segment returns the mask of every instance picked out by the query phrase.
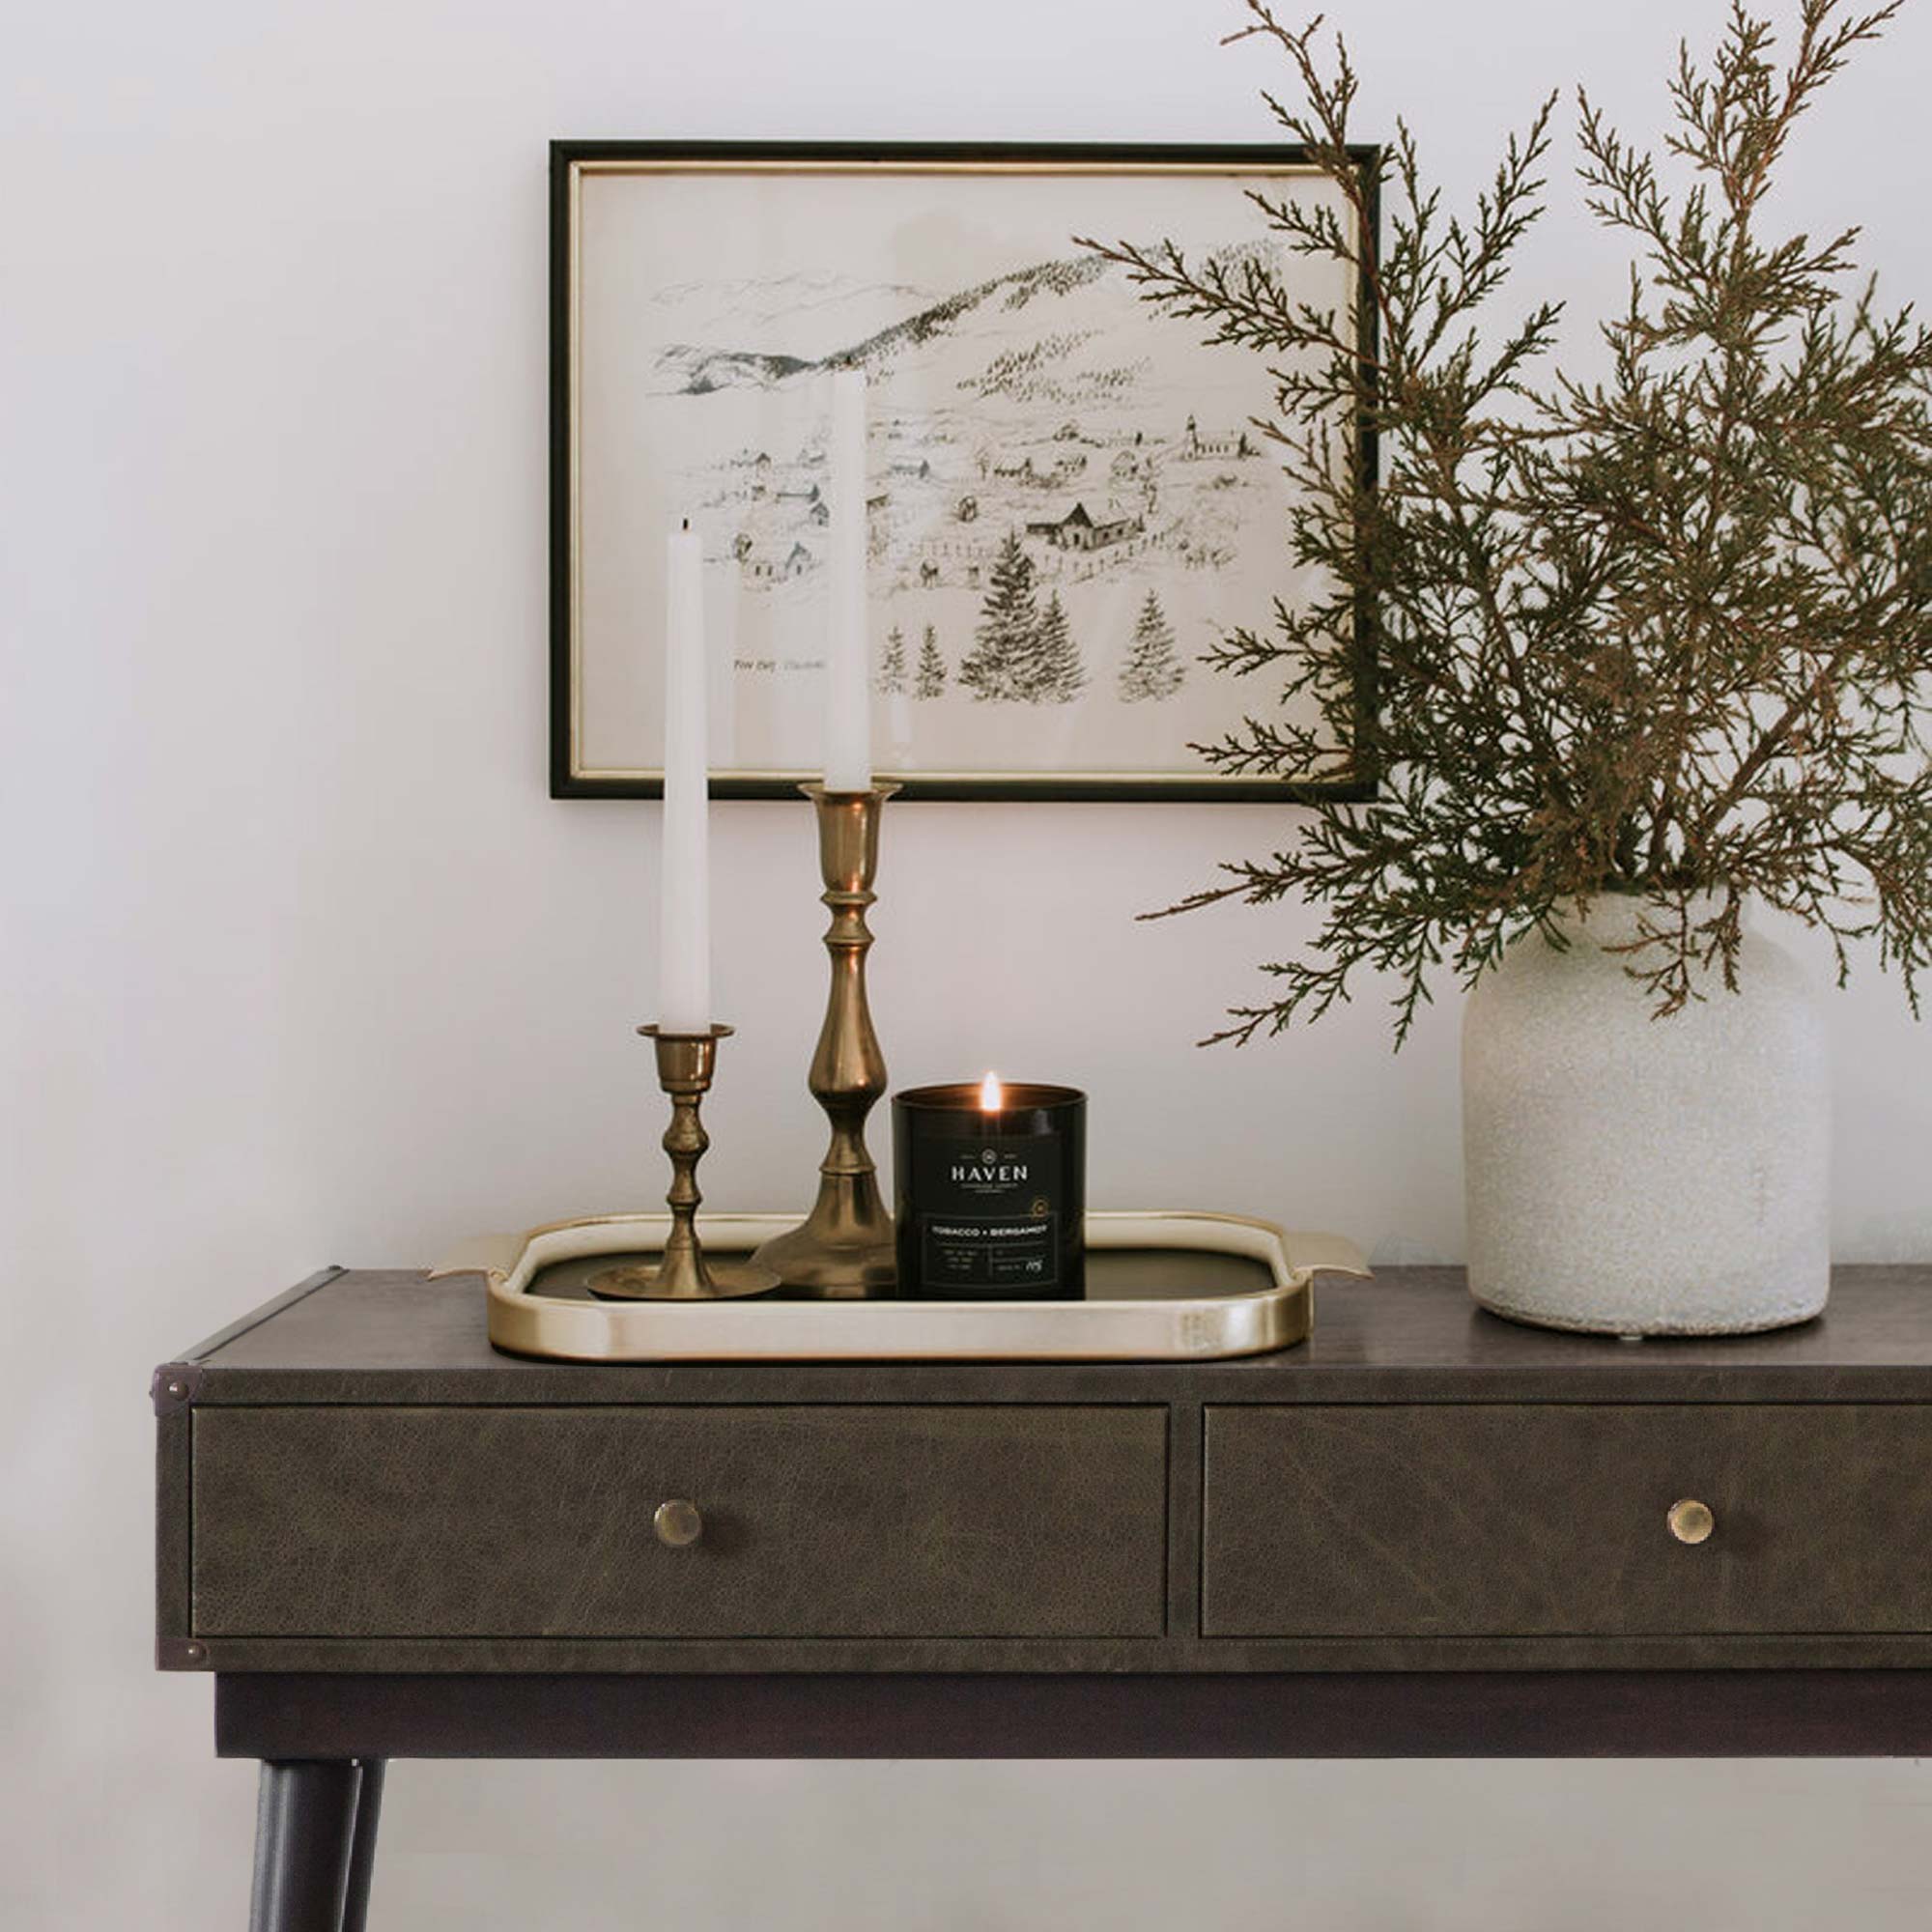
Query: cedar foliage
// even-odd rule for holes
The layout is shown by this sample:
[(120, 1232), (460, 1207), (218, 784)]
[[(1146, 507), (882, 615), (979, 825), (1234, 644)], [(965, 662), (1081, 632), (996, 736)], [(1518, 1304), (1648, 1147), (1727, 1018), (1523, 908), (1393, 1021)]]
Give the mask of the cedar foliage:
[[(1735, 980), (1741, 904), (1747, 894), (1830, 934), (1843, 982), (1851, 942), (1872, 938), (1918, 1011), (1918, 978), (1932, 961), (1932, 767), (1926, 745), (1932, 630), (1932, 333), (1853, 275), (1854, 228), (1825, 239), (1773, 233), (1766, 196), (1799, 122), (1820, 90), (1898, 9), (1802, 0), (1789, 51), (1739, 3), (1707, 61), (1682, 47), (1668, 87), (1675, 119), (1661, 160), (1629, 142), (1577, 92), (1578, 176), (1591, 213), (1634, 246), (1628, 303), (1600, 326), (1607, 373), (1592, 378), (1549, 368), (1561, 309), (1550, 303), (1492, 321), (1521, 238), (1541, 213), (1555, 95), (1510, 142), (1469, 213), (1447, 213), (1404, 125), (1365, 172), (1348, 143), (1357, 78), (1343, 41), (1283, 26), (1262, 0), (1243, 30), (1287, 56), (1300, 104), (1263, 96), (1344, 205), (1252, 195), (1289, 255), (1345, 264), (1372, 303), (1376, 349), (1361, 356), (1353, 316), (1312, 305), (1259, 253), (1193, 266), (1175, 245), (1086, 244), (1128, 270), (1146, 298), (1268, 358), (1277, 413), (1259, 426), (1299, 489), (1290, 549), (1331, 586), (1310, 606), (1226, 636), (1208, 662), (1318, 705), (1318, 727), (1259, 714), (1201, 752), (1223, 772), (1380, 779), (1376, 803), (1317, 802), (1278, 850), (1168, 910), (1304, 895), (1322, 915), (1309, 952), (1269, 966), (1279, 997), (1234, 1011), (1220, 1037), (1243, 1040), (1328, 1011), (1363, 970), (1391, 974), (1398, 1046), (1442, 970), (1471, 983), (1517, 939), (1610, 892), (1645, 900), (1644, 934), (1626, 962), (1662, 1015)], [(1350, 419), (1377, 431), (1383, 477), (1373, 490)], [(1362, 247), (1373, 185), (1387, 224), (1379, 257)], [(1372, 698), (1367, 743), (1353, 742), (1361, 679)]]

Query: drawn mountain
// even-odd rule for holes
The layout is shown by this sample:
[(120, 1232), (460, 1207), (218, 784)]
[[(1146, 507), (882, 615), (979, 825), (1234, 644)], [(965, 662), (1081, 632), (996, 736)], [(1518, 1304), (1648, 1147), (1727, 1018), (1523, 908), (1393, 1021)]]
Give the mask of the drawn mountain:
[(669, 344), (658, 357), (656, 371), (662, 390), (696, 395), (729, 387), (770, 387), (793, 376), (818, 368), (820, 364), (795, 356), (753, 352), (723, 351), (688, 344)]
[(722, 356), (708, 386), (726, 386), (747, 379), (773, 382), (837, 354), (933, 299), (933, 292), (899, 283), (881, 283), (823, 270), (768, 277), (689, 281), (659, 291), (648, 305), (648, 332), (656, 340), (672, 344), (660, 370), (661, 389), (684, 389), (704, 373), (708, 359)]
[(1013, 316), (1043, 297), (1063, 297), (1098, 281), (1111, 266), (1095, 256), (1051, 261), (1009, 272), (947, 297), (850, 346), (836, 361), (871, 370), (889, 365), (906, 349), (920, 347), (936, 337), (955, 332), (961, 321), (979, 314)]
[[(910, 292), (817, 278), (785, 277), (752, 286), (689, 285), (689, 301), (732, 314), (717, 335), (692, 333), (661, 351), (655, 371), (658, 392), (700, 395), (725, 388), (773, 387), (836, 367), (859, 367), (877, 383), (918, 373), (930, 389), (982, 402), (1002, 398), (1033, 408), (1082, 408), (1132, 385), (1157, 339), (1167, 355), (1176, 347), (1172, 327), (1135, 302), (1123, 270), (1092, 255), (1037, 262), (898, 312), (893, 320), (812, 356), (753, 344), (762, 332), (750, 323), (754, 306), (770, 312), (810, 278), (825, 314), (856, 313), (893, 294), (903, 299)], [(1241, 243), (1218, 252), (1227, 261), (1259, 244)]]

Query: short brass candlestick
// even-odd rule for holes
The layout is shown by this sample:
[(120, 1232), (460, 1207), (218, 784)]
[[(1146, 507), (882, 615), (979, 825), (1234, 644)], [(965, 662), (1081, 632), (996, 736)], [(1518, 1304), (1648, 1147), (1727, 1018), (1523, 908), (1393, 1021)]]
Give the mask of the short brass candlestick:
[(585, 1284), (593, 1294), (606, 1298), (699, 1300), (753, 1295), (778, 1287), (779, 1274), (755, 1262), (721, 1264), (706, 1259), (696, 1230), (696, 1214), (701, 1199), (696, 1177), (696, 1165), (710, 1144), (699, 1115), (701, 1096), (712, 1085), (718, 1042), (734, 1029), (720, 1025), (700, 1034), (673, 1034), (649, 1024), (637, 1030), (654, 1042), (659, 1082), (672, 1101), (672, 1120), (661, 1143), (672, 1161), (673, 1179), (667, 1197), (673, 1222), (658, 1265), (621, 1264), (600, 1271)]
[(899, 787), (882, 783), (861, 792), (830, 792), (817, 783), (799, 787), (815, 805), (824, 903), (834, 915), (824, 939), (831, 966), (829, 1000), (809, 1076), (809, 1089), (830, 1120), (832, 1130), (814, 1207), (804, 1224), (761, 1245), (753, 1260), (778, 1270), (788, 1290), (822, 1298), (874, 1298), (895, 1293), (896, 1271), (893, 1219), (882, 1199), (863, 1130), (867, 1113), (887, 1089), (887, 1071), (866, 998), (866, 957), (872, 941), (865, 914), (873, 903), (881, 808)]

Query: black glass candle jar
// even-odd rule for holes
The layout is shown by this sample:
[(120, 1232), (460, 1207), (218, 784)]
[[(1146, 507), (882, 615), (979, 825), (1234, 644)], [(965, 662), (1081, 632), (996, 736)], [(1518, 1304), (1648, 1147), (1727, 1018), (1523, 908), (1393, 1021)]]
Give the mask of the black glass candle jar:
[(1084, 1292), (1085, 1094), (1076, 1089), (1027, 1083), (1002, 1085), (988, 1076), (987, 1082), (907, 1089), (893, 1097), (899, 1293), (909, 1298), (1079, 1299)]

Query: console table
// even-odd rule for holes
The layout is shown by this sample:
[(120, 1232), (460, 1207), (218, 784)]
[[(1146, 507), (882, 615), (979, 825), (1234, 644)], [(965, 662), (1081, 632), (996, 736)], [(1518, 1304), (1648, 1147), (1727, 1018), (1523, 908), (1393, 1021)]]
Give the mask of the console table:
[(1932, 1267), (1842, 1267), (1822, 1321), (1752, 1340), (1630, 1344), (1513, 1327), (1473, 1308), (1455, 1269), (1388, 1269), (1370, 1282), (1323, 1281), (1312, 1342), (1269, 1356), (1191, 1365), (578, 1365), (513, 1359), (490, 1349), (479, 1280), (329, 1268), (158, 1371), (157, 1662), (213, 1674), (216, 1751), (263, 1760), (252, 1925), (260, 1932), (356, 1932), (363, 1922), (385, 1760), (435, 1756), (895, 1757), (1920, 1754), (1932, 1742)]

